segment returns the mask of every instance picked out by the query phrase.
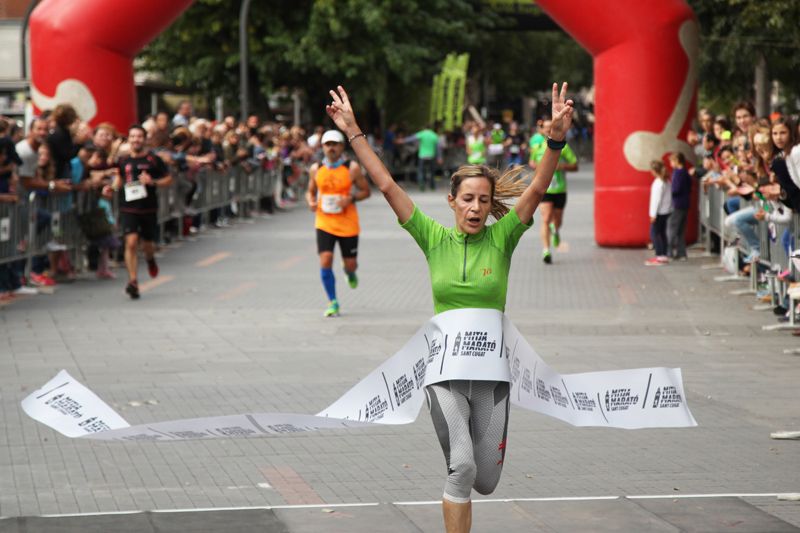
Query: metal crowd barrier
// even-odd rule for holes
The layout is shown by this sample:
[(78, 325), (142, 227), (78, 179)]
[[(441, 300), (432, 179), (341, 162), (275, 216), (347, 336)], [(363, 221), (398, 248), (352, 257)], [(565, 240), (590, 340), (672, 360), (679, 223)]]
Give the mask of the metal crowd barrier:
[[(795, 238), (800, 234), (800, 214), (793, 213), (791, 222), (787, 224), (778, 224), (759, 221), (757, 230), (759, 237), (760, 259), (751, 266), (749, 279), (736, 274), (729, 276), (715, 276), (716, 281), (749, 280), (748, 288), (732, 292), (732, 294), (757, 294), (761, 280), (766, 280), (770, 300), (769, 304), (754, 306), (755, 310), (768, 310), (788, 300), (789, 322), (766, 325), (761, 328), (770, 331), (800, 328), (800, 317), (796, 316), (795, 309), (800, 300), (793, 298), (787, 290), (787, 282), (778, 279), (777, 273), (789, 269), (793, 279), (798, 279), (800, 275), (783, 244), (783, 233), (788, 230), (790, 234), (790, 250), (796, 246)], [(725, 214), (723, 209), (726, 197), (725, 192), (717, 187), (709, 187), (708, 191), (700, 191), (700, 228), (706, 244), (706, 249), (710, 250), (711, 239), (714, 234), (719, 238), (721, 252), (732, 235), (726, 235), (724, 226)], [(741, 239), (737, 250), (740, 256), (746, 253)], [(741, 207), (746, 207), (750, 204), (743, 201)]]
[[(40, 194), (32, 192), (18, 203), (0, 203), (0, 265), (22, 260), (26, 261), (25, 274), (29, 275), (33, 257), (46, 254), (50, 251), (61, 250), (68, 252), (73, 265), (81, 267), (84, 248), (90, 243), (79, 227), (79, 215), (90, 209), (94, 209), (100, 191), (81, 191), (64, 194)], [(212, 209), (224, 209), (236, 201), (237, 217), (249, 217), (263, 197), (271, 198), (274, 194), (275, 184), (279, 181), (280, 165), (268, 170), (259, 168), (249, 172), (240, 167), (223, 172), (213, 170), (201, 170), (190, 178), (186, 173), (173, 172), (173, 183), (170, 187), (158, 189), (159, 202), (158, 221), (161, 228), (160, 237), (164, 237), (165, 225), (173, 220), (179, 221), (178, 236), (182, 235), (181, 221), (185, 215), (198, 215), (205, 218)], [(115, 220), (119, 220), (118, 197), (115, 193), (112, 202), (112, 210)], [(188, 197), (194, 183), (196, 187), (193, 195)], [(36, 217), (39, 212), (43, 212), (43, 217)]]
[[(706, 191), (700, 190), (700, 220), (701, 232), (707, 244), (707, 249), (710, 249), (710, 239), (715, 234), (720, 240), (722, 247), (736, 236), (726, 233), (724, 222), (726, 215), (724, 208), (726, 197), (725, 192), (718, 188), (712, 186)], [(776, 239), (771, 239), (769, 231), (769, 223), (760, 220), (757, 231), (760, 239), (761, 264), (766, 267), (786, 269), (790, 266), (789, 258), (782, 246), (781, 239), (784, 229), (788, 228), (792, 229), (795, 236), (798, 226), (798, 215), (794, 214), (794, 223), (790, 225), (776, 224)], [(740, 254), (748, 253), (740, 239), (739, 250)], [(742, 209), (750, 206), (750, 202), (742, 200), (740, 208)]]
[(24, 260), (27, 256), (26, 252), (28, 231), (28, 223), (27, 210), (25, 204), (15, 203), (6, 203), (4, 202), (0, 204), (0, 264), (11, 262), (19, 260)]

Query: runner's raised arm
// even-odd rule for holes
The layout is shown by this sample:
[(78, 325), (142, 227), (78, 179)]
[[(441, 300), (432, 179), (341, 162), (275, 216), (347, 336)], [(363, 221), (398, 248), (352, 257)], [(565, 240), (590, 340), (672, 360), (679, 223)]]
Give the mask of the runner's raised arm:
[(326, 111), (337, 126), (345, 134), (361, 164), (364, 166), (373, 182), (377, 185), (401, 223), (408, 222), (414, 210), (414, 203), (404, 190), (396, 183), (386, 167), (370, 146), (356, 121), (347, 93), (342, 86), (338, 86), (337, 91), (331, 90), (332, 103), (326, 106)]

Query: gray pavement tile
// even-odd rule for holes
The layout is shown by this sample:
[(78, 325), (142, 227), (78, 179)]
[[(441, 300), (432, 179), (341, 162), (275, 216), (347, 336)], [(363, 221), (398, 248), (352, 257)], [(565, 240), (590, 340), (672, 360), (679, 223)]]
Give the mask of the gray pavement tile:
[(689, 533), (713, 533), (734, 528), (738, 531), (750, 533), (786, 533), (800, 531), (800, 527), (788, 523), (765, 512), (738, 498), (724, 498), (710, 499), (696, 498), (698, 499), (662, 500), (635, 500), (636, 504), (664, 520)]
[(421, 531), (413, 522), (390, 505), (362, 507), (338, 507), (303, 509), (275, 509), (276, 514), (292, 532), (321, 531), (332, 533), (417, 533)]

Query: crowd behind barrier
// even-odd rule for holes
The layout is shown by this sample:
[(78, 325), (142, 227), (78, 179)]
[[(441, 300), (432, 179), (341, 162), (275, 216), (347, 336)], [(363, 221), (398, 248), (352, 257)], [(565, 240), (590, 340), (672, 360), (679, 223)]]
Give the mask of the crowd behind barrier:
[[(70, 105), (61, 105), (30, 122), (26, 132), (15, 123), (0, 118), (0, 299), (5, 300), (20, 294), (35, 294), (37, 288), (75, 279), (77, 272), (92, 270), (103, 280), (117, 277), (108, 267), (110, 260), (122, 261), (121, 197), (131, 161), (127, 156), (136, 152), (123, 133), (116, 132), (109, 123), (92, 128), (80, 119)], [(174, 118), (163, 112), (146, 120), (142, 125), (147, 134), (143, 152), (171, 178), (152, 190), (157, 198), (156, 239), (161, 245), (197, 232), (201, 227), (223, 227), (230, 218), (249, 218), (256, 212), (271, 212), (294, 205), (306, 186), (303, 177), (304, 164), (317, 155), (306, 144), (303, 130), (261, 121), (255, 115), (240, 123), (231, 117), (218, 124), (193, 117), (190, 103), (184, 101)]]
[(723, 267), (728, 273), (714, 277), (718, 282), (737, 281), (747, 282), (745, 288), (733, 290), (732, 294), (756, 296), (754, 310), (773, 311), (774, 317), (762, 328), (767, 331), (792, 330), (794, 335), (800, 335), (800, 250), (796, 250), (800, 226), (800, 133), (796, 122), (775, 112), (768, 118), (758, 119), (750, 102), (740, 102), (733, 109), (735, 126), (724, 116), (714, 116), (705, 108), (698, 113), (698, 131), (690, 131), (687, 140), (695, 148), (696, 164), (691, 170), (699, 189), (699, 235), (706, 254), (719, 253), (719, 264), (703, 268)]
[[(33, 258), (54, 251), (63, 251), (69, 254), (71, 264), (81, 266), (87, 248), (92, 244), (91, 233), (80, 221), (81, 217), (90, 213), (95, 207), (98, 197), (96, 191), (77, 191), (68, 198), (53, 196), (41, 196), (31, 191), (26, 202), (0, 203), (0, 265), (23, 261), (25, 275), (29, 278)], [(202, 227), (210, 223), (209, 217), (213, 212), (221, 210), (236, 210), (232, 214), (239, 218), (250, 218), (264, 201), (273, 202), (281, 169), (279, 164), (271, 169), (258, 168), (249, 170), (240, 167), (224, 170), (201, 169), (190, 181), (184, 172), (173, 169), (174, 184), (158, 190), (158, 219), (160, 244), (171, 238), (183, 239), (182, 229), (183, 221), (190, 217)], [(109, 219), (119, 219), (118, 196), (113, 196)], [(51, 214), (49, 224), (37, 224), (36, 214), (40, 209)]]

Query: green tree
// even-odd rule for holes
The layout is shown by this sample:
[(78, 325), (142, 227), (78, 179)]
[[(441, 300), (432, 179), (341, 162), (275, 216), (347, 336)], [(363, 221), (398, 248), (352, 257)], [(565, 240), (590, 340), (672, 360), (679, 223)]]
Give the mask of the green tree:
[[(327, 95), (325, 90), (338, 83), (346, 85), (363, 101), (373, 100), (379, 104), (384, 103), (390, 83), (408, 86), (432, 76), (442, 58), (450, 51), (465, 48), (475, 41), (485, 22), (476, 15), (478, 2), (463, 0), (435, 0), (427, 2), (352, 0), (337, 2), (332, 0), (304, 1), (288, 3), (271, 0), (260, 0), (252, 4), (249, 22), (249, 48), (253, 84), (264, 98), (276, 87), (287, 86), (305, 87), (309, 95)], [(238, 9), (233, 12), (227, 0), (198, 0), (178, 21), (145, 49), (140, 59), (140, 68), (161, 72), (169, 81), (214, 94), (222, 93), (234, 102), (238, 95)]]
[(475, 64), (497, 89), (498, 97), (510, 98), (534, 94), (548, 89), (554, 81), (568, 81), (573, 88), (592, 85), (592, 57), (570, 37), (561, 31), (529, 31), (525, 32), (501, 30), (489, 34), (482, 39), (481, 46), (472, 51)]
[(770, 79), (778, 80), (796, 99), (800, 67), (800, 3), (796, 0), (688, 0), (695, 12), (701, 27), (701, 52), (699, 66), (699, 76), (701, 91), (701, 105), (706, 105), (720, 112), (728, 112), (732, 102), (741, 98), (753, 98), (753, 87), (755, 66), (761, 55), (765, 58)]
[[(444, 57), (450, 52), (471, 53), (470, 76), (485, 76), (505, 99), (539, 92), (555, 79), (568, 79), (575, 87), (591, 83), (591, 58), (562, 32), (534, 32), (510, 31), (513, 19), (494, 12), (478, 0), (315, 0), (301, 0), (290, 3), (273, 0), (256, 0), (251, 3), (248, 30), (251, 95), (255, 109), (265, 110), (268, 96), (280, 87), (303, 88), (316, 120), (322, 118), (328, 90), (337, 84), (346, 85), (361, 113), (368, 111), (374, 123), (380, 109), (394, 109), (396, 101), (425, 110), (432, 76), (439, 70)], [(138, 67), (163, 74), (166, 81), (212, 96), (222, 94), (235, 108), (239, 98), (239, 3), (226, 0), (197, 0), (175, 23), (145, 49), (139, 59)]]

